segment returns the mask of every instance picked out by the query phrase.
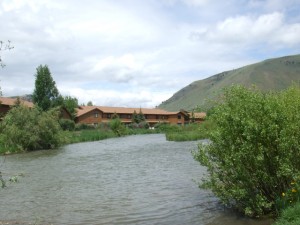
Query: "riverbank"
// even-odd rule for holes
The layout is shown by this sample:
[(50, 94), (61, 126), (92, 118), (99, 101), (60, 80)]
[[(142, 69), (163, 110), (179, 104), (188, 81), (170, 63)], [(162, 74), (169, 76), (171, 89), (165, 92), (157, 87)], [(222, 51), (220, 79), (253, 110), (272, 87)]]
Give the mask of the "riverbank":
[[(133, 135), (148, 134), (153, 134), (162, 133), (166, 135), (166, 140), (171, 141), (193, 141), (197, 140), (206, 139), (213, 126), (207, 120), (203, 123), (199, 124), (190, 124), (183, 126), (164, 124), (158, 125), (155, 129), (135, 128), (126, 128), (123, 136)], [(61, 136), (63, 137), (63, 145), (84, 142), (97, 141), (106, 139), (120, 137), (110, 129), (105, 127), (101, 127), (97, 128), (84, 129), (72, 131), (64, 131)], [(0, 144), (0, 154), (10, 154), (15, 153), (24, 152), (24, 150), (12, 149), (8, 148)]]

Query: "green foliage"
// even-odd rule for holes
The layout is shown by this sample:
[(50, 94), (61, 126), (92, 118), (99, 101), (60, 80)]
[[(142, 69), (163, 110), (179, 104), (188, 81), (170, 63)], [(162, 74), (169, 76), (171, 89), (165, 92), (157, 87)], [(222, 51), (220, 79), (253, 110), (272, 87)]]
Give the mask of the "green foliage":
[(146, 121), (144, 114), (143, 115), (141, 108), (139, 112), (140, 113), (136, 113), (135, 109), (132, 116), (132, 123), (139, 124), (142, 122)]
[(132, 117), (132, 123), (138, 124), (139, 122), (138, 115), (134, 109), (134, 111)]
[(0, 141), (1, 145), (0, 148), (3, 153), (24, 151), (28, 150), (47, 149), (54, 148), (61, 145), (66, 141), (64, 137), (60, 126), (58, 122), (58, 111), (54, 110), (45, 112), (42, 112), (35, 108), (30, 109), (30, 108), (20, 105), (20, 106), (12, 108), (6, 115), (1, 123), (1, 128)]
[(56, 86), (55, 82), (52, 77), (49, 69), (47, 65), (44, 66), (40, 65), (37, 69), (35, 84), (35, 88), (33, 94), (33, 99), (34, 103), (44, 111), (46, 111), (51, 108), (62, 104), (62, 98), (59, 94), (59, 92)]
[(132, 123), (127, 126), (128, 128), (133, 129), (149, 129), (150, 126), (148, 122), (144, 121), (143, 121), (139, 123)]
[(199, 124), (197, 123), (187, 124), (183, 126), (177, 126), (176, 129), (165, 129), (166, 137), (167, 141), (194, 141), (208, 138), (208, 134), (213, 128), (211, 121), (206, 121)]
[(87, 106), (93, 106), (93, 105), (92, 101), (88, 101)]
[(75, 124), (75, 129), (76, 131), (83, 130), (94, 130), (95, 128), (95, 126), (86, 124), (78, 123), (79, 124)]
[(180, 131), (181, 127), (180, 129), (180, 126), (174, 124), (164, 123), (158, 123), (156, 124), (155, 124), (154, 128), (160, 131), (165, 133), (166, 132), (176, 132)]
[(300, 203), (298, 202), (297, 204), (284, 210), (279, 218), (274, 225), (299, 225), (300, 223)]
[(73, 120), (65, 119), (59, 119), (59, 123), (62, 129), (65, 130), (71, 131), (75, 130), (75, 122)]
[(206, 121), (200, 124), (190, 124), (183, 126), (178, 126), (179, 129), (175, 131), (167, 131), (166, 134), (166, 139), (169, 141), (192, 141), (204, 139), (208, 138), (208, 133), (211, 131), (212, 127), (208, 121)]
[(276, 204), (275, 206), (278, 213), (279, 215), (280, 211), (281, 211), (299, 202), (300, 198), (300, 186), (299, 181), (300, 180), (291, 182), (290, 187), (277, 198), (275, 202)]
[(83, 130), (72, 132), (69, 133), (70, 139), (70, 143), (86, 142), (91, 141), (97, 141), (110, 138), (116, 137), (116, 134), (113, 132), (109, 130), (99, 129), (83, 129)]
[(251, 90), (241, 86), (234, 86), (224, 91), (223, 103), (216, 107), (210, 118), (215, 124), (216, 128), (209, 135), (211, 143), (200, 145), (198, 151), (194, 153), (194, 158), (207, 168), (209, 175), (202, 186), (209, 188), (217, 195), (224, 204), (229, 205), (250, 216), (258, 216), (272, 212), (275, 212), (276, 199), (284, 192), (289, 189), (292, 181), (296, 179), (300, 173), (300, 87), (294, 86), (283, 92), (273, 93), (262, 93), (257, 90)]
[(110, 122), (110, 127), (113, 132), (118, 136), (121, 136), (126, 135), (126, 127), (122, 123), (120, 119), (117, 115), (116, 113), (114, 117)]
[(70, 96), (67, 96), (63, 97), (63, 105), (68, 111), (71, 115), (73, 120), (75, 119), (76, 115), (76, 109), (78, 106), (78, 99), (76, 98), (74, 98)]

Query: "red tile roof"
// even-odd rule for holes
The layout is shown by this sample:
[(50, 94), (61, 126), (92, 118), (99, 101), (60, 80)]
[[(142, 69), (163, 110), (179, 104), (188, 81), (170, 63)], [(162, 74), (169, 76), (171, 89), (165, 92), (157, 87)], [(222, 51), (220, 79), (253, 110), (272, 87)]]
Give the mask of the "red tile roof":
[(160, 109), (154, 108), (155, 109), (145, 108), (133, 108), (117, 107), (97, 106), (80, 106), (77, 110), (77, 117), (78, 117), (87, 113), (91, 111), (96, 109), (101, 111), (104, 113), (109, 113), (114, 114), (112, 113), (123, 114), (133, 114), (135, 110), (137, 114), (138, 112), (139, 114), (140, 110), (141, 110), (143, 114), (148, 115), (174, 115), (180, 113), (178, 112), (171, 112)]
[[(206, 113), (204, 112), (195, 112), (194, 114), (194, 118), (197, 119), (204, 119), (206, 117)], [(192, 113), (188, 113), (190, 117), (191, 119), (193, 115), (192, 114)]]

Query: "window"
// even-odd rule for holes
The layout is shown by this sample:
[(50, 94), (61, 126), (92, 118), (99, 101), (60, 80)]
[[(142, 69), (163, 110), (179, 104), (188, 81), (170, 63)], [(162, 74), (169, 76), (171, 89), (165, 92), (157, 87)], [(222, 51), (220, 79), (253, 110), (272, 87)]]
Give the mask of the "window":
[(111, 114), (107, 114), (107, 118), (111, 118)]
[(178, 115), (178, 119), (181, 119), (181, 115)]
[(159, 115), (156, 115), (156, 119), (159, 119)]
[(96, 112), (94, 115), (95, 118), (98, 118), (99, 114)]
[(131, 115), (129, 113), (127, 116), (127, 119), (131, 119)]

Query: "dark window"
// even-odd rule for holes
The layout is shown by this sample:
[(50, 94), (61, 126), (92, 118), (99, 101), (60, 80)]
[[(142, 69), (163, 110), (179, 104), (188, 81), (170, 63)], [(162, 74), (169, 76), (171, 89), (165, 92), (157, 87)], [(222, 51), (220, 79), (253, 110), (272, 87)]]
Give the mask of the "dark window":
[(111, 114), (107, 114), (107, 118), (111, 118)]
[(98, 118), (99, 114), (97, 113), (95, 113), (94, 116), (96, 118)]
[(178, 115), (178, 119), (181, 119), (181, 115)]
[(156, 119), (159, 119), (159, 115), (156, 115)]
[(129, 113), (127, 116), (128, 119), (131, 119), (131, 115)]

